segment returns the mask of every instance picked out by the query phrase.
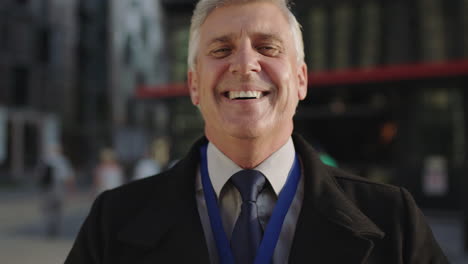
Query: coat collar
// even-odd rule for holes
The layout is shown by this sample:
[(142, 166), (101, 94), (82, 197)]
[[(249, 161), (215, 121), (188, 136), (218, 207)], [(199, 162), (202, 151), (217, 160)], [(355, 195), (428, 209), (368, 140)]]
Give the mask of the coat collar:
[(293, 136), (296, 147), (304, 167), (305, 187), (306, 192), (304, 199), (304, 203), (308, 204), (312, 204), (325, 216), (331, 221), (347, 229), (356, 234), (370, 234), (376, 237), (383, 237), (384, 233), (351, 201), (346, 197), (344, 192), (331, 174), (329, 168), (321, 162), (316, 152), (301, 136), (294, 134)]
[(347, 197), (336, 180), (331, 173), (329, 168), (321, 162), (315, 150), (300, 136), (294, 134), (293, 139), (296, 149), (302, 161), (304, 178), (304, 197), (302, 210), (297, 223), (294, 242), (290, 255), (290, 263), (295, 263), (302, 259), (322, 259), (328, 263), (363, 263), (370, 253), (376, 240), (384, 238), (384, 233)]
[[(303, 138), (294, 134), (293, 139), (296, 150), (301, 158), (305, 180), (303, 205), (297, 224), (294, 241), (290, 254), (290, 263), (299, 263), (306, 259), (316, 259), (318, 255), (329, 260), (334, 259), (339, 262), (328, 261), (327, 263), (362, 263), (372, 251), (374, 239), (383, 239), (384, 233), (347, 198), (334, 178), (330, 173), (329, 168), (320, 161), (317, 154)], [(167, 243), (168, 237), (174, 237), (173, 244), (164, 246), (176, 254), (181, 252), (198, 260), (202, 259), (201, 263), (208, 263), (208, 253), (195, 197), (195, 178), (200, 158), (199, 151), (200, 146), (207, 143), (207, 139), (203, 137), (194, 144), (187, 156), (168, 171), (158, 177), (159, 182), (155, 186), (154, 195), (149, 200), (148, 207), (117, 234), (119, 240), (142, 248), (151, 249), (156, 247), (161, 243)]]

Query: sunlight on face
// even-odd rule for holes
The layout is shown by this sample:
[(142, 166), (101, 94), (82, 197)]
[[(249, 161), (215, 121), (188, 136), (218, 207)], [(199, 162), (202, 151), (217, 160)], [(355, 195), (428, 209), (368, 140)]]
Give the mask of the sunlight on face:
[(263, 136), (289, 137), (292, 131), (292, 118), (299, 100), (305, 98), (307, 86), (307, 72), (305, 64), (297, 62), (297, 56), (290, 27), (285, 16), (276, 5), (266, 2), (256, 2), (252, 3), (230, 5), (216, 9), (207, 18), (200, 31), (200, 43), (195, 70), (189, 73), (189, 85), (193, 103), (199, 106), (205, 121), (205, 132), (208, 138), (227, 136), (239, 138), (253, 138)]

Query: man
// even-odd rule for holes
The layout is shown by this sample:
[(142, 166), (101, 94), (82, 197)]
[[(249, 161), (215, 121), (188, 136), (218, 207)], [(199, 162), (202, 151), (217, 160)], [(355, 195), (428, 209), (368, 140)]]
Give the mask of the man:
[(97, 199), (65, 263), (255, 263), (370, 263), (387, 264), (410, 263), (447, 263), (422, 214), (407, 191), (400, 188), (371, 182), (327, 166), (321, 163), (315, 151), (299, 136), (293, 134), (293, 117), (298, 101), (305, 98), (307, 90), (307, 68), (304, 62), (302, 38), (299, 25), (283, 0), (201, 0), (196, 7), (192, 20), (189, 48), (189, 66), (188, 81), (192, 103), (200, 109), (205, 121), (205, 138), (198, 141), (186, 157), (169, 170), (156, 177), (151, 177), (105, 193)]

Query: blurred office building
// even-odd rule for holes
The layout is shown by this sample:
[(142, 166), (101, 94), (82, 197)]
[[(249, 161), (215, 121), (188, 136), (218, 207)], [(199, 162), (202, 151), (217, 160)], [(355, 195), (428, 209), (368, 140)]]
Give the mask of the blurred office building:
[(77, 26), (74, 13), (77, 6), (77, 1), (49, 1), (7, 0), (0, 2), (0, 104), (3, 109), (3, 118), (0, 122), (0, 129), (4, 135), (1, 139), (0, 146), (4, 151), (4, 158), (0, 160), (2, 177), (21, 179), (33, 169), (48, 144), (59, 141), (60, 124), (67, 125), (73, 123), (75, 111), (76, 69), (75, 50), (77, 38)]
[(148, 120), (139, 116), (153, 116), (158, 109), (154, 106), (146, 107), (142, 104), (135, 104), (132, 99), (135, 87), (139, 85), (167, 82), (167, 59), (163, 51), (166, 46), (163, 35), (164, 17), (158, 0), (127, 0), (123, 1), (91, 0), (2, 0), (0, 6), (0, 180), (24, 180), (35, 167), (46, 146), (51, 143), (63, 143), (65, 152), (70, 156), (75, 166), (85, 169), (92, 166), (97, 158), (97, 150), (103, 146), (112, 146), (118, 144), (133, 145), (124, 139), (117, 143), (120, 134), (132, 134), (139, 144), (127, 151), (121, 146), (122, 156), (135, 159), (140, 156), (148, 137), (138, 124)]
[(144, 151), (152, 138), (146, 128), (151, 126), (154, 120), (153, 116), (166, 112), (154, 105), (147, 106), (143, 103), (135, 103), (134, 99), (135, 87), (155, 83), (161, 84), (167, 82), (167, 63), (168, 59), (164, 51), (166, 46), (164, 35), (164, 26), (165, 20), (159, 0), (131, 0), (119, 1), (97, 0), (82, 0), (79, 5), (78, 18), (80, 29), (78, 51), (79, 84), (78, 105), (80, 109), (78, 118), (81, 130), (79, 136), (79, 147), (87, 146), (87, 150), (77, 151), (91, 153), (92, 161), (97, 160), (98, 149), (111, 146), (116, 149), (118, 158), (125, 163), (130, 163), (136, 161)]

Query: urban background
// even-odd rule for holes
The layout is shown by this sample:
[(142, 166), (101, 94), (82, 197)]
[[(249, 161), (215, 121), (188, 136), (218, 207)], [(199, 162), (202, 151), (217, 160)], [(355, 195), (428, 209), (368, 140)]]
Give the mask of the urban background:
[[(183, 156), (190, 144), (203, 133), (203, 120), (189, 99), (185, 83), (189, 22), (196, 0), (0, 0), (0, 245), (0, 263), (62, 263), (95, 196), (101, 191), (166, 169)], [(295, 128), (321, 152), (324, 162), (377, 181), (404, 186), (411, 192), (431, 223), (436, 236), (452, 263), (468, 263), (468, 103), (468, 0), (296, 0), (292, 8), (303, 27), (306, 58), (309, 68), (309, 95), (299, 106), (295, 119)]]

